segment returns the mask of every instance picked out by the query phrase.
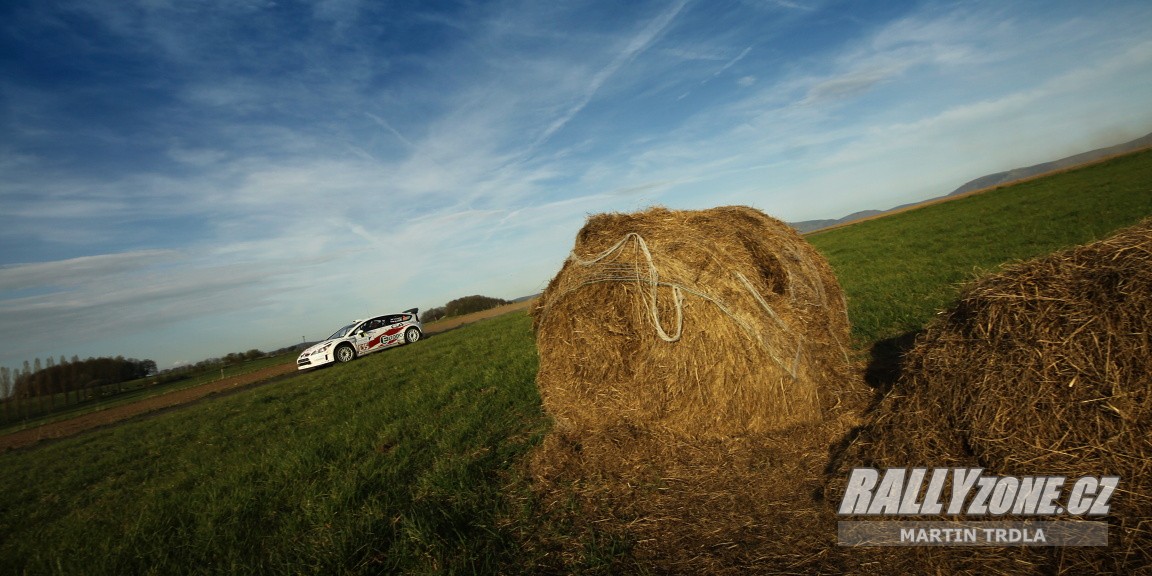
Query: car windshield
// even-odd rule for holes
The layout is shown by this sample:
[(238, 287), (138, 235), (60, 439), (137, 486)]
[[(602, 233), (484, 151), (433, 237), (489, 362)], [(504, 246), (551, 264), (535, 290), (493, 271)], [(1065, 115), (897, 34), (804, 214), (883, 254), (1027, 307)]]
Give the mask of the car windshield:
[(352, 328), (356, 326), (356, 322), (343, 327), (331, 335), (325, 340), (331, 340), (345, 337)]

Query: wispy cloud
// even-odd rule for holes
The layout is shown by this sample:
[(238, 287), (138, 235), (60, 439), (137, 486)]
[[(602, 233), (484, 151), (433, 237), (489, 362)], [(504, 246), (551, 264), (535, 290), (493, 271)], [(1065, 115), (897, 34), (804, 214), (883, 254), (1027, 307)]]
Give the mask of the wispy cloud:
[(145, 250), (127, 253), (95, 255), (56, 261), (8, 265), (0, 267), (0, 294), (6, 291), (12, 291), (74, 288), (87, 282), (104, 280), (139, 270), (171, 257), (175, 253), (164, 250)]
[(579, 94), (575, 102), (546, 128), (534, 142), (533, 148), (540, 146), (571, 121), (580, 111), (584, 109), (605, 83), (624, 66), (650, 47), (655, 40), (666, 30), (688, 2), (688, 0), (677, 0), (669, 8), (652, 20), (634, 36), (630, 38), (620, 52), (604, 67), (595, 74)]
[(792, 10), (798, 10), (808, 12), (814, 11), (817, 8), (800, 3), (784, 0), (771, 0), (770, 4), (780, 7)]
[(291, 268), (269, 263), (204, 263), (181, 254), (164, 251), (145, 251), (133, 253), (112, 254), (0, 268), (0, 323), (7, 335), (20, 334), (21, 338), (6, 342), (6, 353), (14, 357), (38, 355), (66, 347), (70, 348), (113, 335), (153, 329), (190, 319), (232, 311), (257, 309), (276, 293), (276, 278), (291, 273)]
[(724, 63), (717, 71), (713, 73), (713, 77), (718, 76), (723, 73), (742, 60), (752, 51), (752, 46), (747, 46), (738, 55)]
[(381, 117), (369, 112), (365, 112), (366, 115), (379, 125), (392, 134), (403, 143), (410, 148), (414, 148), (415, 144), (409, 140), (384, 119)]

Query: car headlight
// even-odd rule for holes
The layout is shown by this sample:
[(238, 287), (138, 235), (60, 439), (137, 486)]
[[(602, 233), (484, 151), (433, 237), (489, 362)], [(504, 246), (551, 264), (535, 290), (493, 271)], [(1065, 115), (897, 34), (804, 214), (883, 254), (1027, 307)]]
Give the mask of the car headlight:
[(325, 352), (331, 347), (332, 343), (328, 343), (312, 352), (311, 355), (315, 355), (320, 354)]

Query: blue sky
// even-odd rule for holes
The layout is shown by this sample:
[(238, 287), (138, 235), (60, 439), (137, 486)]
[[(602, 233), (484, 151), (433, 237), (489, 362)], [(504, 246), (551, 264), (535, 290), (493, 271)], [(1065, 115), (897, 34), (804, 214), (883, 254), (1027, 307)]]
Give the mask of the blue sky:
[(978, 176), (1125, 141), (1152, 132), (1152, 2), (1022, 1), (895, 2), (792, 0), (672, 0), (621, 2), (433, 2), (210, 0), (9, 0), (0, 7), (0, 365), (15, 367), (35, 357), (122, 355), (156, 360), (162, 368), (251, 348), (272, 349), (322, 337), (352, 318), (417, 306), (427, 308), (470, 293), (512, 298), (538, 292), (559, 268), (587, 214), (662, 206), (687, 209), (745, 203), (787, 221), (834, 217), (941, 195)]

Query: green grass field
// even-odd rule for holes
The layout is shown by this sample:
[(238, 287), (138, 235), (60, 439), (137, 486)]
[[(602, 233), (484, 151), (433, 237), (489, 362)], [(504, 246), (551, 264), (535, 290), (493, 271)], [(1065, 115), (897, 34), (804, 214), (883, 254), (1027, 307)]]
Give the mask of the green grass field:
[(1152, 151), (1145, 151), (1081, 169), (935, 205), (809, 235), (807, 239), (829, 259), (846, 294), (855, 338), (861, 347), (920, 328), (934, 313), (956, 298), (958, 285), (1009, 261), (1035, 257), (1068, 246), (1090, 242), (1152, 214)]
[[(536, 356), (529, 318), (513, 313), (431, 337), (426, 341), (145, 419), (0, 456), (0, 574), (247, 574), (514, 573), (557, 570), (603, 572), (612, 558), (628, 555), (627, 543), (566, 538), (567, 528), (550, 519), (533, 498), (522, 466), (526, 455), (549, 428), (534, 384)], [(845, 288), (858, 347), (864, 350), (877, 341), (920, 328), (954, 296), (957, 283), (1004, 262), (1095, 239), (1152, 213), (1152, 151), (1069, 173), (811, 236), (811, 241), (827, 255)], [(558, 565), (557, 547), (584, 561), (580, 566)]]
[(168, 574), (189, 573), (342, 573), (488, 571), (513, 560), (520, 512), (513, 494), (519, 485), (515, 465), (546, 427), (533, 384), (536, 361), (528, 317), (517, 313), (430, 338), (423, 342), (150, 419), (0, 457), (5, 483), (0, 499), (0, 573)]
[[(291, 352), (217, 368), (210, 368), (186, 379), (154, 384), (159, 378), (151, 377), (115, 384), (108, 384), (95, 389), (56, 394), (54, 400), (44, 396), (27, 399), (16, 405), (8, 405), (9, 414), (0, 415), (0, 434), (5, 434), (40, 425), (47, 424), (169, 393), (256, 371), (280, 364), (294, 363), (297, 356), (296, 352)], [(80, 399), (84, 394), (91, 395), (90, 399)]]

